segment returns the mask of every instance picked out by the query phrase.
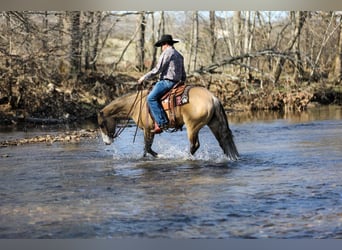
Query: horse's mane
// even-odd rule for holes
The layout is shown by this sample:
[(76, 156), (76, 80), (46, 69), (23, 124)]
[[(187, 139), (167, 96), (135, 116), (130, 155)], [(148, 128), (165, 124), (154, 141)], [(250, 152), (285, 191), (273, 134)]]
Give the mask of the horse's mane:
[(145, 98), (148, 92), (147, 90), (142, 90), (142, 94), (139, 90), (134, 92), (132, 91), (116, 98), (103, 109), (109, 113), (114, 116), (122, 116), (123, 113), (128, 112), (128, 109), (132, 109), (131, 108), (134, 102), (137, 102), (141, 100), (141, 98)]

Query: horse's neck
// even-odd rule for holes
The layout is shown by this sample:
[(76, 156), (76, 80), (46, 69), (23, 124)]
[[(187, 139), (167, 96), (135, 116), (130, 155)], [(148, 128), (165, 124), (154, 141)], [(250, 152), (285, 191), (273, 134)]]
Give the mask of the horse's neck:
[(143, 95), (145, 97), (144, 93), (142, 96), (138, 93), (134, 94), (126, 95), (118, 98), (114, 101), (108, 106), (108, 111), (113, 117), (124, 118), (122, 117), (132, 116), (135, 110), (136, 105), (140, 102)]

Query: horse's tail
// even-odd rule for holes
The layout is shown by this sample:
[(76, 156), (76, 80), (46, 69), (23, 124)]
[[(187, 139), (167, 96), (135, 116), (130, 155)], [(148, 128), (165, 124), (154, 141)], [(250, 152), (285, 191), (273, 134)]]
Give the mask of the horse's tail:
[(215, 136), (224, 152), (231, 160), (237, 160), (239, 156), (236, 146), (234, 142), (232, 131), (230, 130), (228, 120), (223, 106), (219, 100), (218, 100), (215, 96), (213, 100), (214, 106), (214, 114), (212, 118), (208, 124), (209, 127)]

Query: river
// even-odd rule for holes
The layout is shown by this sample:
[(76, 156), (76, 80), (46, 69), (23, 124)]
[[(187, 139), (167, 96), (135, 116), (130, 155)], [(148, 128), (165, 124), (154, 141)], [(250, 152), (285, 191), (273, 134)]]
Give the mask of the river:
[[(297, 114), (264, 113), (244, 114), (230, 114), (229, 120), (241, 158), (234, 162), (227, 160), (207, 126), (200, 133), (201, 146), (194, 156), (189, 156), (186, 131), (157, 135), (153, 147), (161, 156), (157, 159), (150, 157), (143, 158), (143, 134), (139, 131), (133, 144), (135, 126), (128, 127), (112, 145), (105, 147), (100, 137), (70, 143), (30, 144), (0, 148), (0, 238), (153, 238), (243, 238), (342, 238), (342, 107), (331, 106), (313, 109)], [(63, 126), (57, 129), (49, 127), (30, 128), (25, 131), (2, 129), (0, 135), (2, 139), (34, 136), (38, 134), (55, 133), (69, 128)]]

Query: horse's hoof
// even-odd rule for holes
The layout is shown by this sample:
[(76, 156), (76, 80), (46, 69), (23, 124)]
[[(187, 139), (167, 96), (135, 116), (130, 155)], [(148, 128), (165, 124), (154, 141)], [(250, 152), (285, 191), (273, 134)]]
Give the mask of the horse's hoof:
[(149, 153), (151, 154), (151, 155), (156, 158), (157, 156), (158, 158), (158, 153), (157, 153), (153, 151)]
[(143, 157), (146, 157), (148, 152), (150, 154), (154, 157), (158, 157), (158, 153), (157, 153), (153, 151), (146, 151), (145, 153), (144, 151)]

